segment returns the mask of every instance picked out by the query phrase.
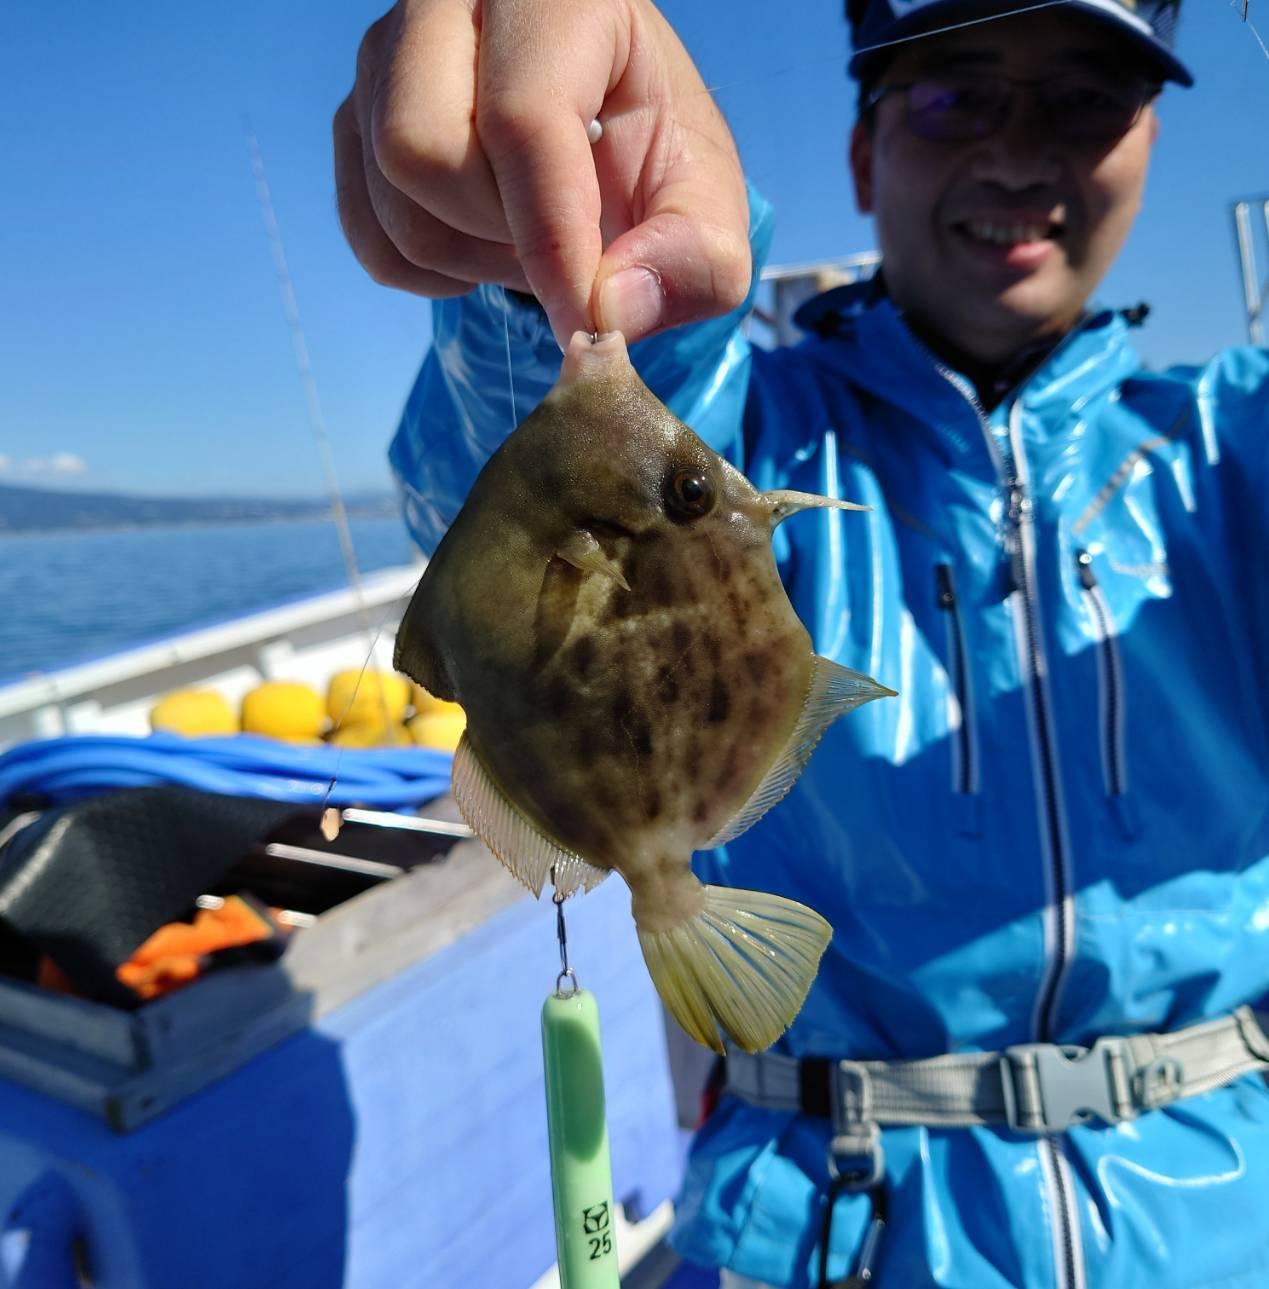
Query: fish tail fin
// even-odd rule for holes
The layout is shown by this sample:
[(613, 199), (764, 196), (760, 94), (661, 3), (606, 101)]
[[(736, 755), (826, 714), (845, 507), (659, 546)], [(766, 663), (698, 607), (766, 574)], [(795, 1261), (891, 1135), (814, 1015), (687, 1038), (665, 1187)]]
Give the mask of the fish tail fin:
[(760, 892), (705, 885), (703, 907), (691, 918), (667, 929), (648, 930), (637, 926), (641, 949), (659, 995), (680, 1026), (696, 1041), (722, 1053), (721, 1029), (739, 1047), (751, 1053), (765, 1049), (787, 1029), (804, 1002), (832, 933), (830, 925), (810, 908), (788, 898)]

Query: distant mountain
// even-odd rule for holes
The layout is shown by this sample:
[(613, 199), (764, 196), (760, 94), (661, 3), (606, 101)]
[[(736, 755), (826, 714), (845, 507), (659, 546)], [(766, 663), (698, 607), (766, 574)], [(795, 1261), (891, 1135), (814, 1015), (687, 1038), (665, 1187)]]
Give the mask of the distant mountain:
[[(315, 518), (331, 515), (331, 503), (326, 499), (297, 500), (244, 497), (181, 498), (32, 488), (0, 484), (0, 534), (8, 533), (253, 522)], [(399, 502), (390, 492), (352, 494), (343, 499), (350, 517), (388, 516), (399, 512)]]

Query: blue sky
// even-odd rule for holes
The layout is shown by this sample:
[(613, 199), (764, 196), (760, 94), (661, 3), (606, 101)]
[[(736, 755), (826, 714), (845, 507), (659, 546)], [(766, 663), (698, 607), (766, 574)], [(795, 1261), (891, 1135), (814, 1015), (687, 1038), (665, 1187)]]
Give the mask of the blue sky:
[[(376, 286), (363, 276), (343, 242), (333, 206), (329, 118), (349, 87), (359, 35), (384, 7), (382, 0), (266, 0), (262, 3), (93, 5), (16, 0), (0, 9), (0, 112), (7, 193), (0, 248), (0, 480), (177, 493), (318, 493), (321, 477), (249, 166), (242, 121), (249, 115), (263, 150), (341, 481), (347, 490), (386, 483), (385, 447), (429, 335), (428, 303)], [(1228, 0), (1188, 0), (1179, 49), (1200, 80), (1195, 91), (1169, 91), (1143, 218), (1102, 294), (1115, 304), (1148, 300), (1155, 310), (1140, 345), (1154, 364), (1198, 360), (1245, 337), (1228, 204), (1238, 196), (1269, 192), (1269, 59)], [(733, 126), (750, 177), (777, 207), (776, 263), (870, 250), (872, 229), (853, 209), (843, 164), (851, 101), (843, 69), (846, 40), (837, 0), (671, 0), (662, 7), (690, 47)], [(1269, 39), (1269, 2), (1251, 0), (1250, 17)]]

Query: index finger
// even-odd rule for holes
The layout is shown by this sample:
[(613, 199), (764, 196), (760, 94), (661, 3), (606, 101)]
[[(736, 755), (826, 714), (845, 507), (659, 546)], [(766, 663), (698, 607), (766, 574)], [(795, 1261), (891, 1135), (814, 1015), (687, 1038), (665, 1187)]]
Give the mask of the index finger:
[(575, 330), (594, 330), (589, 304), (602, 252), (601, 195), (587, 130), (600, 109), (622, 57), (618, 35), (603, 10), (580, 12), (548, 5), (530, 19), (525, 6), (515, 10), (519, 21), (501, 24), (489, 13), (481, 48), (477, 130), (497, 182), (511, 237), (526, 277), (545, 310), (561, 346)]
[(517, 139), (495, 150), (486, 144), (501, 194), (513, 244), (527, 280), (547, 314), (557, 339), (563, 345), (576, 330), (594, 331), (589, 303), (602, 252), (599, 190), (584, 126), (578, 121), (521, 117), (517, 123)]

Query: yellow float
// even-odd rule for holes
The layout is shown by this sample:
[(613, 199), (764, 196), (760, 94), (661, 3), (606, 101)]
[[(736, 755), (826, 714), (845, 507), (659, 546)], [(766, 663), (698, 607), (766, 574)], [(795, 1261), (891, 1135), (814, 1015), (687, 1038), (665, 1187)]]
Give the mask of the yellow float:
[(271, 681), (263, 683), (246, 694), (242, 702), (241, 721), (243, 731), (295, 742), (305, 742), (319, 739), (326, 724), (326, 712), (322, 697), (310, 686), (295, 682)]
[(179, 690), (164, 696), (150, 711), (150, 728), (155, 731), (166, 731), (192, 737), (235, 734), (239, 731), (239, 720), (230, 703), (218, 692), (210, 690)]

